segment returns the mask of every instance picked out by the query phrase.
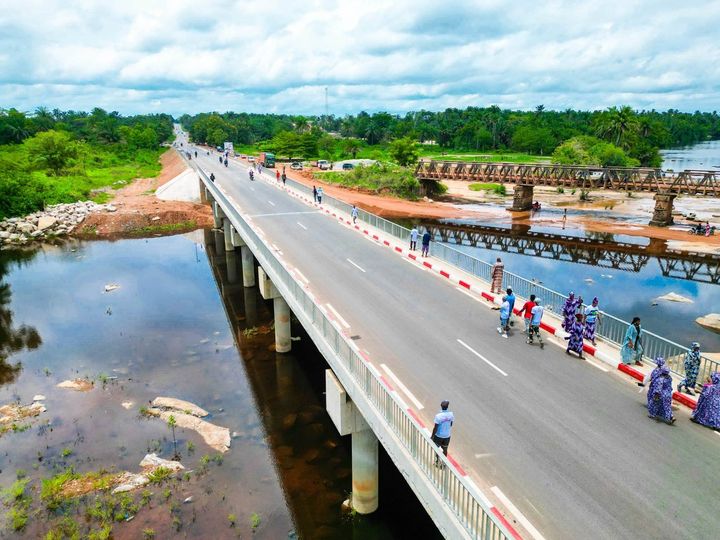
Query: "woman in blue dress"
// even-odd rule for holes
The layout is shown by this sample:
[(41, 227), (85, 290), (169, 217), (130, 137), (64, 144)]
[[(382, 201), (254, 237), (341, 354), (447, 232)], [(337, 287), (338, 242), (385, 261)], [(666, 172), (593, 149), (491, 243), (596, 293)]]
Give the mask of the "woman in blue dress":
[(696, 407), (691, 418), (692, 421), (714, 429), (720, 429), (720, 373), (715, 372), (710, 377), (712, 383), (704, 386)]
[(648, 417), (662, 420), (669, 424), (673, 424), (676, 420), (672, 413), (672, 378), (663, 358), (658, 356), (655, 361), (657, 366), (650, 375), (650, 383), (647, 396)]
[(687, 352), (684, 362), (685, 374), (685, 379), (678, 384), (678, 392), (680, 392), (682, 387), (685, 387), (685, 392), (690, 395), (695, 395), (693, 391), (696, 385), (701, 361), (700, 350), (700, 344), (697, 342), (693, 342), (690, 348)]
[(599, 302), (598, 298), (594, 297), (591, 305), (585, 307), (585, 317), (584, 338), (592, 342), (593, 345), (596, 345), (595, 335), (596, 327), (600, 317), (600, 311), (598, 306)]
[(574, 352), (578, 354), (579, 358), (583, 359), (583, 322), (582, 324), (583, 315), (577, 312), (573, 325), (566, 329), (570, 335), (564, 339), (568, 339), (568, 345), (566, 351), (567, 354)]
[(642, 330), (639, 317), (634, 317), (631, 324), (628, 326), (621, 351), (621, 356), (623, 364), (629, 364), (634, 362), (637, 365), (643, 366), (641, 361), (643, 350), (641, 334)]
[(566, 332), (570, 332), (570, 328), (574, 325), (576, 312), (581, 303), (581, 299), (575, 298), (574, 292), (570, 292), (563, 308), (562, 314), (564, 318), (561, 326)]

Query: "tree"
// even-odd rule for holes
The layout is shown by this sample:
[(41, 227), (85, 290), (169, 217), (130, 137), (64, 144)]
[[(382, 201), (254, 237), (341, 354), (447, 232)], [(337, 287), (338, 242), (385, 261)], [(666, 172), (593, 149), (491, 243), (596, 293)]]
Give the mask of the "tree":
[(596, 131), (599, 136), (608, 140), (617, 146), (627, 147), (632, 135), (636, 134), (638, 130), (638, 123), (636, 115), (632, 108), (628, 106), (623, 106), (620, 108), (612, 107), (601, 116)]
[(416, 142), (409, 138), (401, 138), (390, 143), (389, 150), (390, 155), (396, 162), (402, 166), (407, 166), (416, 162), (418, 159), (419, 154)]
[(74, 159), (78, 157), (79, 149), (78, 144), (72, 139), (68, 133), (51, 130), (39, 133), (25, 142), (31, 162), (38, 168), (47, 170), (56, 176), (62, 174)]
[(342, 150), (345, 155), (351, 155), (354, 160), (361, 148), (361, 141), (355, 138), (347, 138), (342, 141), (341, 146)]

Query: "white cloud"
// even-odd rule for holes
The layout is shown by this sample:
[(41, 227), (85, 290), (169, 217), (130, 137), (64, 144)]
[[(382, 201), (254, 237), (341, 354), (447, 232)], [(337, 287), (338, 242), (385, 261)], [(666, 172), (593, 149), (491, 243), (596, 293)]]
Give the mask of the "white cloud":
[(321, 113), (324, 108), (324, 88), (328, 86), (331, 112), (338, 114), (382, 110), (401, 112), (414, 109), (497, 105), (529, 109), (542, 102), (547, 108), (597, 108), (620, 104), (656, 109), (713, 110), (717, 105), (720, 82), (720, 50), (715, 43), (720, 20), (720, 3), (709, 0), (683, 4), (617, 0), (593, 3), (554, 0), (546, 2), (457, 1), (446, 5), (432, 0), (297, 1), (265, 0), (166, 1), (9, 0), (0, 15), (0, 106), (28, 110), (38, 106), (83, 109), (99, 106), (123, 112), (189, 112), (227, 110)]

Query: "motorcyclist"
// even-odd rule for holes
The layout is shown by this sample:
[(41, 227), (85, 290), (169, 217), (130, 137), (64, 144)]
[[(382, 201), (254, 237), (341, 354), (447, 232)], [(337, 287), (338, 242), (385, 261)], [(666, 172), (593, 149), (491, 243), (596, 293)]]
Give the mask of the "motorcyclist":
[(223, 161), (222, 156), (223, 155), (219, 156), (219, 162), (222, 164)]
[(214, 182), (215, 181), (215, 177), (213, 173), (212, 174), (211, 172), (210, 177), (211, 182)]
[(224, 166), (226, 167), (228, 166), (228, 162), (227, 157), (224, 161)]
[(252, 169), (250, 170), (249, 171), (249, 177), (252, 182), (254, 179), (254, 174)]

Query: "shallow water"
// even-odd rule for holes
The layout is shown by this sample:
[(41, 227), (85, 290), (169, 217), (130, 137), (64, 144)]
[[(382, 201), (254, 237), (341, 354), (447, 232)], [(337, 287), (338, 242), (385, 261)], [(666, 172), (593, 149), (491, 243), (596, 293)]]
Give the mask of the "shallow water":
[(660, 152), (663, 158), (662, 168), (665, 170), (672, 170), (677, 172), (685, 170), (712, 170), (720, 172), (720, 141), (715, 140), (699, 143), (691, 146), (672, 149), (661, 150)]
[[(190, 476), (151, 487), (153, 501), (128, 522), (114, 523), (114, 538), (141, 538), (143, 529), (152, 528), (160, 539), (179, 533), (196, 538), (256, 537), (261, 538), (402, 538), (406, 531), (405, 512), (415, 516), (410, 529), (433, 531), (432, 523), (385, 455), (381, 464), (381, 510), (374, 515), (353, 520), (341, 516), (340, 504), (350, 490), (349, 440), (339, 437), (323, 408), (324, 360), (298, 327), (292, 333), (302, 338), (291, 355), (277, 355), (272, 351), (271, 310), (254, 289), (248, 290), (225, 281), (228, 258), (207, 253), (202, 234), (140, 240), (73, 242), (26, 252), (0, 251), (0, 352), (6, 363), (0, 371), (0, 403), (30, 403), (36, 393), (46, 395), (46, 409), (25, 432), (6, 432), (0, 439), (0, 484), (7, 488), (15, 479), (18, 468), (27, 472), (33, 508), (24, 536), (41, 538), (59, 518), (39, 510), (39, 482), (71, 466), (77, 471), (122, 470), (137, 472), (143, 455), (152, 450), (168, 460), (173, 454), (172, 432), (161, 420), (141, 418), (138, 408), (157, 396), (172, 396), (196, 403), (211, 413), (208, 420), (235, 432), (229, 452), (203, 466), (203, 457), (218, 455), (194, 432), (177, 428), (177, 448)], [(58, 381), (85, 376), (95, 381), (89, 393), (58, 389)], [(70, 507), (69, 514), (85, 530), (92, 525), (82, 517), (95, 494)], [(118, 290), (103, 292), (107, 283), (119, 284)], [(251, 514), (259, 515), (259, 525), (253, 531)], [(259, 328), (259, 332), (242, 332), (248, 325)], [(236, 515), (236, 525), (230, 527), (229, 514)], [(129, 411), (120, 404), (133, 402)]]

